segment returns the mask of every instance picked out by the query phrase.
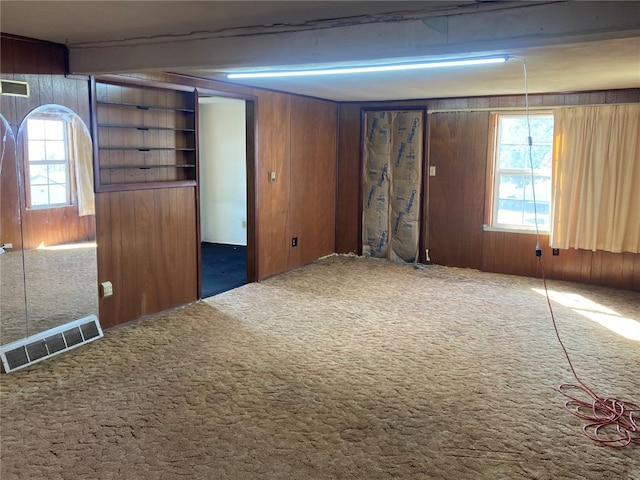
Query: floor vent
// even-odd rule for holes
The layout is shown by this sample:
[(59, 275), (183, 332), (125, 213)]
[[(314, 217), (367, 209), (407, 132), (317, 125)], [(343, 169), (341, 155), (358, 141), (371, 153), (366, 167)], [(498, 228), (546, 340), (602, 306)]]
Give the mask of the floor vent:
[(97, 318), (94, 314), (74, 321), (0, 347), (0, 354), (5, 373), (21, 369), (45, 359), (101, 338), (104, 334)]

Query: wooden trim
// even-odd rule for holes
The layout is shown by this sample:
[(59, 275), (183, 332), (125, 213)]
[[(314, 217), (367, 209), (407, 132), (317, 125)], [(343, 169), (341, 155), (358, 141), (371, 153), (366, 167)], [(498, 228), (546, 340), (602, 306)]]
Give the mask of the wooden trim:
[(363, 255), (363, 229), (362, 225), (363, 221), (363, 187), (364, 147), (364, 139), (365, 117), (366, 111), (371, 111), (361, 108), (360, 111), (359, 140), (358, 174), (358, 226), (357, 230), (358, 234), (357, 254), (361, 256)]
[(470, 108), (436, 109), (430, 110), (429, 114), (450, 113), (471, 113), (475, 112), (506, 113), (510, 112), (519, 113), (528, 111), (540, 114), (544, 112), (550, 112), (555, 109), (565, 108), (588, 107), (596, 107), (618, 105), (634, 105), (639, 102), (612, 102), (610, 103), (584, 104), (571, 104), (553, 105), (520, 107), (488, 107)]
[(195, 204), (194, 208), (196, 217), (196, 276), (196, 287), (198, 299), (202, 299), (202, 264), (201, 231), (200, 192), (199, 157), (199, 101), (198, 91), (194, 90), (194, 145), (195, 151), (194, 155), (195, 167), (195, 193), (194, 198)]
[(493, 203), (495, 184), (495, 153), (497, 138), (497, 115), (491, 114), (489, 120), (489, 130), (490, 140), (488, 145), (487, 154), (485, 196), (484, 219), (484, 225), (491, 225), (493, 218)]
[[(429, 114), (462, 111), (486, 111), (499, 110), (504, 105), (514, 105), (510, 107), (505, 107), (511, 110), (525, 109), (525, 94), (506, 94), (504, 95), (490, 95), (467, 97), (416, 98), (391, 101), (378, 100), (372, 101), (347, 101), (338, 103), (348, 105), (356, 105), (362, 108), (386, 108), (386, 104), (395, 105), (405, 105), (428, 104), (432, 107)], [(561, 107), (567, 106), (598, 105), (605, 105), (625, 103), (638, 103), (640, 99), (640, 88), (633, 87), (613, 90), (594, 90), (575, 92), (561, 92), (529, 93), (529, 109)], [(437, 105), (458, 103), (461, 101), (479, 106), (476, 107), (462, 108), (436, 108)], [(589, 101), (582, 103), (578, 100), (593, 95), (597, 97), (596, 101)], [(557, 103), (561, 97), (566, 103)], [(607, 96), (601, 96), (604, 92)], [(620, 94), (624, 98), (618, 98)]]
[(334, 197), (334, 253), (338, 253), (338, 244), (339, 240), (338, 233), (339, 203), (339, 181), (340, 177), (339, 170), (340, 164), (339, 160), (340, 152), (340, 145), (341, 111), (340, 105), (336, 103), (336, 119), (335, 142), (335, 163), (334, 186), (335, 184)]
[(93, 162), (94, 172), (93, 170), (94, 182), (94, 187), (95, 193), (99, 193), (103, 191), (100, 181), (100, 171), (99, 173), (100, 166), (98, 141), (97, 98), (96, 81), (95, 77), (90, 77), (89, 91), (90, 113), (90, 126), (92, 138)]
[[(184, 74), (168, 73), (164, 73), (168, 77), (177, 77), (189, 81), (215, 83), (227, 88), (243, 90), (259, 90), (260, 92), (264, 92), (308, 99), (312, 100), (316, 100), (334, 103), (337, 105), (341, 103), (347, 103), (333, 100), (322, 97), (318, 97), (296, 93), (264, 87), (255, 87), (247, 85), (235, 83), (217, 79), (212, 79), (204, 77), (193, 76)], [(215, 94), (217, 96), (230, 96), (235, 94), (225, 90), (210, 90), (220, 92)]]
[(49, 46), (67, 48), (66, 45), (54, 42), (32, 38), (33, 37), (27, 37), (9, 33), (1, 32), (0, 35), (0, 40), (13, 40), (23, 42), (31, 43), (44, 46)]
[(427, 127), (428, 117), (427, 107), (422, 107), (423, 113), (422, 161), (421, 190), (421, 197), (419, 217), (420, 227), (418, 243), (419, 249), (417, 260), (420, 263), (426, 263), (426, 250), (428, 241), (429, 225), (429, 212), (428, 208), (429, 202), (429, 186), (430, 182), (429, 159), (427, 148), (427, 136), (429, 131)]
[(183, 180), (181, 181), (149, 182), (143, 183), (136, 183), (112, 184), (102, 185), (98, 188), (96, 188), (96, 193), (117, 192), (153, 189), (184, 187), (192, 187), (197, 185), (197, 180)]
[(424, 262), (428, 228), (425, 223), (428, 219), (428, 200), (425, 204), (426, 197), (429, 189), (424, 187), (428, 181), (428, 159), (426, 147), (427, 127), (427, 105), (413, 106), (396, 106), (392, 104), (388, 106), (361, 107), (360, 112), (359, 165), (359, 174), (358, 191), (359, 205), (358, 210), (359, 214), (358, 229), (358, 255), (362, 255), (362, 248), (363, 244), (362, 231), (363, 201), (363, 172), (364, 134), (365, 114), (368, 112), (378, 112), (383, 111), (387, 112), (404, 111), (421, 111), (423, 116), (422, 155), (422, 159), (421, 166), (422, 170), (420, 190), (421, 190), (421, 201), (419, 207), (419, 216), (420, 228), (418, 242), (418, 261)]
[(247, 194), (247, 282), (254, 282), (259, 280), (259, 254), (258, 243), (259, 225), (258, 218), (259, 214), (258, 197), (258, 181), (257, 177), (258, 165), (258, 146), (257, 103), (254, 99), (245, 101), (246, 127), (246, 170)]
[(107, 74), (103, 75), (98, 75), (93, 78), (98, 82), (113, 84), (124, 86), (131, 86), (131, 85), (149, 88), (156, 88), (166, 90), (174, 90), (186, 92), (195, 92), (196, 87), (182, 84), (161, 82), (159, 81), (133, 77), (116, 74)]
[[(258, 194), (258, 183), (257, 179), (258, 163), (258, 152), (257, 97), (253, 95), (233, 93), (207, 88), (196, 87), (195, 91), (198, 99), (202, 97), (219, 97), (243, 100), (245, 104), (246, 134), (246, 174), (247, 196), (247, 278), (248, 284), (259, 280), (258, 226), (258, 215), (259, 207), (257, 202)], [(198, 195), (198, 232), (200, 232), (200, 202)], [(199, 148), (198, 138), (196, 136), (196, 144)], [(199, 258), (199, 268), (201, 268), (201, 258)], [(200, 243), (200, 233), (198, 238)]]
[(254, 101), (257, 99), (257, 96), (248, 94), (238, 93), (208, 88), (198, 87), (194, 87), (199, 96), (205, 97), (209, 97), (211, 96), (229, 98), (242, 100), (249, 101), (249, 100)]

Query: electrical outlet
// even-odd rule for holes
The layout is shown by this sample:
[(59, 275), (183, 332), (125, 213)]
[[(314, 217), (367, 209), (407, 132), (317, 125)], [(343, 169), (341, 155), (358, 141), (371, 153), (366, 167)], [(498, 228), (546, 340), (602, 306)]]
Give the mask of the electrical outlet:
[(274, 171), (270, 171), (269, 174), (269, 182), (272, 183), (276, 182), (276, 172)]
[(244, 219), (242, 222), (242, 228), (247, 228), (247, 223)]
[(102, 298), (109, 297), (113, 295), (113, 286), (111, 282), (109, 281), (105, 281), (100, 284), (100, 290), (101, 296)]
[(298, 244), (298, 238), (296, 237), (292, 237), (292, 239), (291, 243), (292, 247), (296, 247)]
[(552, 255), (555, 256), (559, 256), (560, 254), (560, 250), (557, 248), (553, 248), (552, 251)]

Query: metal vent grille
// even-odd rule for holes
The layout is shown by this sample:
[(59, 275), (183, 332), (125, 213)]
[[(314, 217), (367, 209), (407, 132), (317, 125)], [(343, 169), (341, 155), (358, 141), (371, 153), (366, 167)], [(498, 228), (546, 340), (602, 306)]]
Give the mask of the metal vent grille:
[(5, 372), (15, 371), (55, 355), (98, 339), (104, 335), (97, 317), (93, 315), (83, 318), (0, 347), (0, 354)]
[(24, 97), (29, 97), (29, 87), (28, 83), (19, 81), (4, 80), (0, 80), (0, 95), (6, 95)]

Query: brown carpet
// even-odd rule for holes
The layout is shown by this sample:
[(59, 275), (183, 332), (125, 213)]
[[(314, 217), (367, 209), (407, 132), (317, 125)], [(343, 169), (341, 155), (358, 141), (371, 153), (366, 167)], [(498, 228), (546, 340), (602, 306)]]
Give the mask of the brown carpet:
[[(21, 250), (10, 250), (0, 256), (0, 346), (92, 314), (98, 314), (97, 268), (96, 247), (88, 244), (79, 244), (77, 248), (54, 250), (33, 249), (24, 251), (24, 265)], [(27, 286), (27, 293), (25, 298), (25, 281)]]
[[(582, 422), (565, 411), (556, 385), (573, 381), (552, 330), (545, 299), (532, 289), (542, 286), (539, 280), (442, 267), (417, 269), (370, 259), (334, 256), (257, 284), (247, 285), (202, 302), (106, 333), (105, 338), (32, 367), (1, 377), (1, 479), (393, 479), (640, 479), (640, 448), (612, 449), (589, 440), (581, 432)], [(640, 341), (623, 338), (571, 308), (554, 303), (561, 332), (580, 375), (600, 393), (640, 402)], [(636, 322), (640, 320), (640, 293), (558, 282), (550, 282), (551, 290), (579, 295)], [(594, 310), (602, 307), (584, 303), (580, 308)]]

